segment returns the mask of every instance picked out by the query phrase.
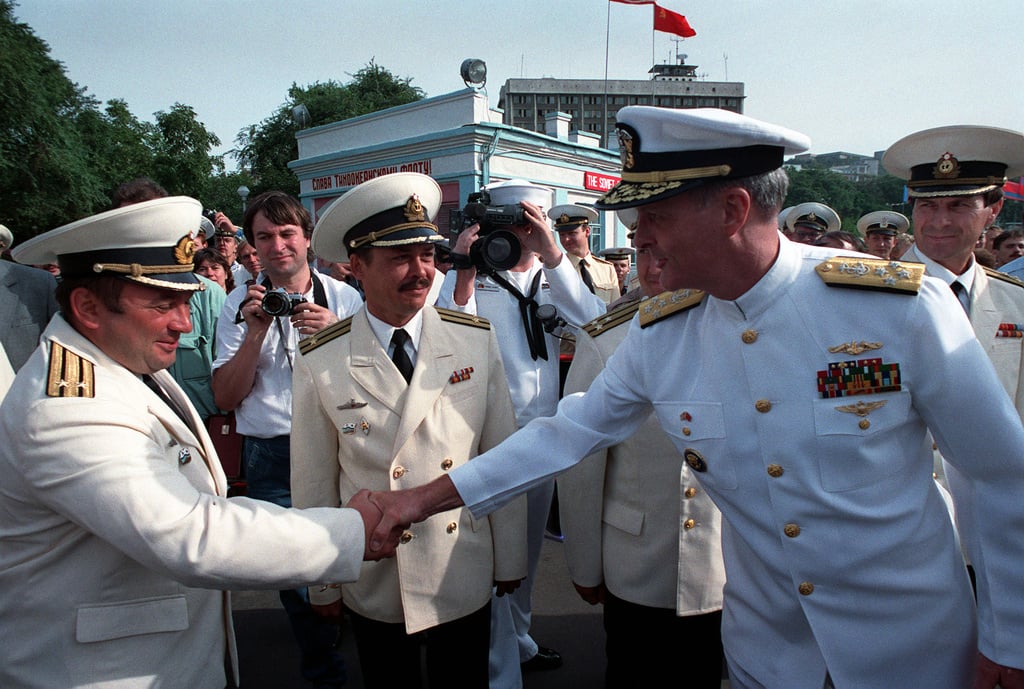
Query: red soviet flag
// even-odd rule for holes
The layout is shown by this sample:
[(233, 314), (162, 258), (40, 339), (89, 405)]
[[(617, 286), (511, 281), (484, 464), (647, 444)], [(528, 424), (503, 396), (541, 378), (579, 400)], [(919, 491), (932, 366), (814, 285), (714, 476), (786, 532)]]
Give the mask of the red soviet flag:
[(663, 8), (655, 3), (654, 14), (654, 30), (671, 33), (684, 37), (692, 37), (697, 34), (687, 21), (685, 16), (679, 14)]

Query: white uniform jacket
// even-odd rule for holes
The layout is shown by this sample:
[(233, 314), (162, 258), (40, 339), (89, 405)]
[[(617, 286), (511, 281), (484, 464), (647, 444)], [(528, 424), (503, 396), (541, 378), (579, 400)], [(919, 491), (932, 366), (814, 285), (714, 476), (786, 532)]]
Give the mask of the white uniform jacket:
[[(408, 386), (374, 335), (364, 311), (307, 339), (295, 364), (293, 397), (292, 468), (291, 494), (295, 506), (338, 506), (361, 489), (396, 490), (420, 485), (444, 474), (504, 440), (515, 428), (515, 419), (495, 335), (486, 322), (452, 313), (442, 317), (432, 306), (423, 310), (423, 321), (414, 374)], [(526, 576), (525, 502), (521, 499), (487, 518), (474, 519), (465, 508), (444, 512), (410, 528), (394, 559), (365, 563), (358, 581), (343, 587), (345, 605), (362, 616), (392, 624), (404, 621), (409, 634), (473, 613), (489, 601), (494, 580), (517, 580)], [(336, 591), (311, 588), (312, 603), (324, 603), (337, 598)]]
[[(178, 687), (224, 689), (226, 650), (235, 661), (229, 595), (215, 589), (279, 589), (305, 585), (328, 578), (355, 580), (362, 557), (364, 535), (361, 518), (352, 510), (290, 510), (245, 498), (226, 499), (226, 480), (209, 438), (184, 392), (165, 371), (152, 377), (191, 420), (191, 429), (136, 375), (114, 362), (57, 316), (43, 334), (42, 344), (18, 375), (0, 410), (0, 630), (0, 687), (86, 687), (120, 688)], [(85, 396), (63, 396), (70, 389)]]
[[(721, 549), (721, 515), (652, 413), (632, 436), (621, 443), (598, 452), (558, 477), (559, 513), (569, 571), (573, 581), (584, 586), (596, 586), (603, 581), (610, 592), (621, 599), (645, 606), (674, 609), (682, 616), (721, 610), (725, 575)], [(586, 390), (625, 336), (640, 303), (635, 302), (588, 323), (577, 337), (575, 355), (565, 382), (565, 394)]]
[[(453, 295), (457, 271), (452, 270), (447, 273), (438, 302), (439, 306), (483, 317), (489, 320), (497, 334), (503, 363), (506, 371), (519, 427), (538, 417), (552, 415), (557, 407), (559, 396), (559, 340), (555, 335), (545, 334), (548, 359), (531, 359), (517, 298), (487, 276), (478, 275), (474, 282), (474, 295), (464, 307), (454, 304)], [(552, 304), (568, 325), (576, 328), (606, 312), (605, 303), (589, 292), (568, 259), (564, 258), (554, 269), (544, 269), (538, 260), (524, 276), (528, 285), (539, 271), (543, 271), (536, 299), (539, 304)], [(501, 273), (512, 282), (509, 271)]]
[[(609, 261), (591, 253), (586, 256), (587, 267), (594, 284), (594, 294), (600, 298), (605, 304), (609, 304), (621, 296), (617, 272), (614, 265)], [(581, 259), (574, 255), (566, 253), (565, 255), (572, 264), (577, 273), (581, 276), (580, 265)]]
[[(890, 689), (901, 686), (958, 689), (969, 686), (977, 647), (997, 663), (1024, 668), (1024, 509), (1024, 428), (949, 288), (926, 276), (917, 295), (830, 287), (814, 269), (827, 265), (829, 275), (900, 280), (903, 264), (867, 265), (865, 257), (825, 260), (831, 252), (782, 239), (777, 261), (759, 282), (734, 302), (707, 297), (694, 307), (640, 329), (637, 321), (586, 395), (565, 397), (555, 418), (537, 420), (500, 447), (450, 475), (460, 494), (476, 515), (497, 507), (511, 494), (571, 465), (576, 459), (629, 437), (654, 408), (661, 425), (723, 513), (723, 552), (727, 573), (722, 631), (728, 663), (767, 687), (821, 689), (827, 667), (837, 687)], [(934, 480), (926, 428), (932, 428), (943, 453), (963, 471), (975, 499), (977, 531), (970, 554), (978, 573), (979, 616), (955, 534)], [(818, 380), (830, 365), (873, 358), (898, 368), (899, 389), (838, 398), (821, 397)]]
[[(1018, 281), (1009, 279), (995, 271), (986, 271), (981, 265), (976, 265), (970, 295), (970, 309), (969, 318), (975, 334), (995, 368), (1004, 388), (1014, 402), (1020, 416), (1024, 418), (1024, 340), (1021, 336), (1024, 325), (1024, 285)], [(928, 270), (929, 262), (921, 256), (916, 247), (911, 247), (901, 260), (921, 262), (926, 264), (926, 274), (933, 274)]]

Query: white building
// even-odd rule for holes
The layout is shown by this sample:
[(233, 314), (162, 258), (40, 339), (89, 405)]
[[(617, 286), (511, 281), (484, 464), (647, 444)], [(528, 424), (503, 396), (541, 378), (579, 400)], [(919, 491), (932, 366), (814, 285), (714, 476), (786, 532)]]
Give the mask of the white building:
[[(449, 235), (449, 211), (463, 207), (469, 194), (485, 185), (520, 178), (554, 189), (552, 204), (571, 203), (590, 204), (617, 182), (621, 166), (617, 152), (599, 147), (599, 135), (575, 130), (569, 116), (558, 111), (546, 114), (546, 133), (537, 133), (502, 123), (502, 112), (490, 108), (485, 94), (470, 88), (350, 119), (301, 131), (297, 134), (299, 157), (289, 165), (300, 181), (300, 198), (316, 219), (326, 205), (359, 182), (396, 171), (415, 171), (430, 175), (442, 186), (442, 208), (435, 222), (443, 234)], [(604, 212), (592, 229), (592, 250), (627, 245), (626, 229), (611, 212)]]

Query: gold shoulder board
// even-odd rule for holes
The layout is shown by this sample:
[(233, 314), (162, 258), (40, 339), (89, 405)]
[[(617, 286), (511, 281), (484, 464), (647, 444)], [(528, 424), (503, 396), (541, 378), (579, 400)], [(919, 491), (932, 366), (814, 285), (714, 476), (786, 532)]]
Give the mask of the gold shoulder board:
[(671, 315), (685, 311), (697, 306), (704, 300), (705, 292), (700, 290), (686, 289), (674, 290), (676, 291), (665, 292), (641, 302), (639, 307), (641, 328), (645, 328)]
[(997, 270), (982, 266), (983, 269), (988, 276), (1019, 287), (1024, 287), (1024, 282), (1010, 275)]
[(845, 256), (836, 256), (819, 264), (815, 269), (823, 281), (830, 286), (882, 291), (905, 294), (918, 294), (925, 269), (925, 264), (881, 259), (874, 259)]
[(616, 308), (589, 322), (582, 327), (589, 336), (594, 337), (632, 319), (638, 310), (642, 302), (638, 301), (634, 301)]
[(434, 306), (435, 309), (442, 320), (448, 322), (490, 330), (491, 323), (485, 318), (479, 316)]
[(304, 355), (312, 351), (318, 347), (332, 340), (349, 333), (351, 329), (352, 316), (327, 327), (300, 341), (299, 346), (300, 353)]
[(65, 348), (56, 342), (51, 342), (49, 372), (47, 382), (46, 394), (51, 397), (78, 397), (95, 398), (94, 366), (92, 362)]

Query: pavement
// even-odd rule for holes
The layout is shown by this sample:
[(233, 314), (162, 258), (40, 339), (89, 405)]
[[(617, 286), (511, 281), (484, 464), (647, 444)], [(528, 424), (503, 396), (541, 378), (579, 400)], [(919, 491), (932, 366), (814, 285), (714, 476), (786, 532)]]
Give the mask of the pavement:
[[(545, 538), (538, 570), (537, 584), (534, 588), (532, 634), (539, 644), (557, 649), (563, 655), (564, 665), (557, 670), (529, 673), (524, 676), (524, 689), (550, 689), (565, 687), (602, 687), (604, 671), (604, 636), (600, 606), (592, 607), (580, 599), (570, 583), (562, 543)], [(246, 592), (233, 593), (234, 618), (238, 645), (242, 689), (308, 689), (299, 672), (299, 655), (287, 618), (274, 591)], [(348, 689), (362, 689), (363, 685), (350, 627), (342, 626), (341, 651), (347, 663), (349, 675)]]
[[(605, 671), (604, 636), (600, 606), (591, 606), (581, 600), (570, 582), (562, 542), (546, 538), (543, 545), (533, 597), (533, 617), (531, 633), (538, 643), (558, 650), (563, 657), (563, 666), (555, 670), (524, 674), (524, 689), (561, 689), (565, 687), (601, 688)], [(233, 597), (234, 619), (238, 644), (241, 679), (240, 689), (309, 689), (299, 673), (299, 655), (287, 618), (274, 591), (234, 592)], [(347, 689), (364, 689), (351, 631), (347, 624), (342, 627), (340, 648), (348, 666), (349, 680)], [(730, 683), (724, 679), (722, 689), (728, 689)]]

